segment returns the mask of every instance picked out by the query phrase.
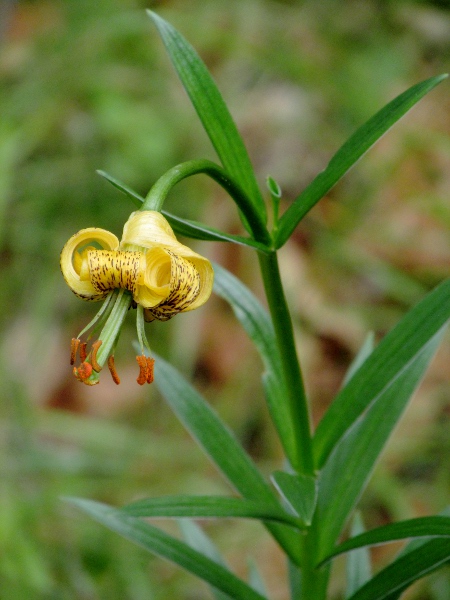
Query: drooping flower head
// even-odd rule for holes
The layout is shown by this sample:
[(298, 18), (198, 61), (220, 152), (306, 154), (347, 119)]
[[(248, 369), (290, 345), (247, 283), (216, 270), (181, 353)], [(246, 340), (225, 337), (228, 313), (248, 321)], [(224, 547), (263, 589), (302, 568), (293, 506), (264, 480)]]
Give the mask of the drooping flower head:
[[(83, 229), (69, 239), (61, 252), (61, 269), (67, 284), (78, 297), (90, 301), (106, 301), (94, 320), (73, 340), (71, 361), (74, 365), (76, 354), (80, 351), (81, 366), (74, 368), (75, 377), (91, 386), (98, 382), (98, 373), (107, 361), (114, 380), (119, 381), (114, 365), (114, 351), (125, 315), (131, 305), (137, 307), (137, 330), (143, 356), (136, 357), (140, 367), (139, 384), (153, 379), (153, 360), (145, 355), (144, 348), (150, 352), (144, 329), (144, 320), (168, 320), (178, 313), (192, 310), (204, 304), (211, 294), (213, 282), (213, 269), (209, 261), (177, 241), (172, 229), (163, 215), (156, 211), (143, 211), (133, 212), (124, 227), (121, 243), (111, 232), (97, 228)], [(78, 340), (89, 329), (93, 328), (93, 333), (103, 325), (104, 326), (98, 339), (87, 354), (86, 345)]]

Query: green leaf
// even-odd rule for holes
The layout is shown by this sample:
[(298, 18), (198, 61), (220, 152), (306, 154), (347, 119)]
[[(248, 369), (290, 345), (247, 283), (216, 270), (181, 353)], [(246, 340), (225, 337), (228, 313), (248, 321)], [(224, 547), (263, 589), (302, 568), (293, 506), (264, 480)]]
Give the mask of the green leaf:
[[(168, 404), (192, 436), (206, 452), (239, 493), (247, 499), (265, 502), (279, 509), (279, 504), (270, 487), (230, 430), (220, 419), (213, 409), (197, 391), (183, 378), (179, 372), (160, 357), (155, 357), (155, 382)], [(289, 555), (293, 558), (294, 562), (298, 562), (298, 549), (293, 531), (283, 525), (268, 523), (267, 527)]]
[(400, 556), (385, 568), (379, 572), (347, 600), (387, 600), (398, 596), (392, 596), (397, 592), (405, 590), (412, 583), (438, 569), (450, 560), (450, 540), (443, 538), (432, 540), (413, 550)]
[[(208, 558), (221, 565), (227, 569), (227, 566), (215, 545), (200, 527), (195, 522), (190, 519), (180, 519), (179, 524), (183, 537), (187, 544), (192, 548), (200, 552)], [(215, 599), (216, 600), (233, 600), (229, 595), (224, 593), (212, 586), (210, 586), (211, 592)]]
[(248, 562), (249, 564), (249, 582), (252, 588), (261, 594), (267, 597), (267, 592), (265, 584), (262, 576), (258, 569), (256, 563), (250, 558)]
[(412, 309), (380, 343), (337, 396), (319, 424), (313, 440), (316, 465), (321, 468), (335, 445), (364, 411), (401, 376), (418, 355), (427, 343), (447, 322), (450, 316), (450, 279), (440, 284)]
[(314, 477), (300, 474), (296, 475), (280, 471), (275, 471), (272, 476), (272, 481), (279, 492), (287, 503), (306, 525), (310, 525), (316, 504), (317, 496), (317, 481)]
[(347, 370), (343, 383), (343, 387), (344, 387), (372, 352), (375, 346), (375, 337), (373, 332), (369, 332), (364, 341), (357, 354)]
[(266, 214), (264, 201), (259, 190), (247, 151), (226, 105), (217, 87), (205, 65), (194, 49), (175, 28), (151, 11), (147, 11), (156, 26), (179, 77), (224, 167), (240, 185), (253, 201), (254, 208), (265, 221)]
[(371, 118), (350, 137), (332, 158), (325, 170), (320, 173), (295, 200), (282, 216), (279, 223), (276, 245), (277, 249), (284, 245), (300, 221), (319, 200), (334, 186), (374, 143), (378, 140), (406, 113), (424, 96), (448, 76), (440, 75), (424, 81), (411, 87), (393, 100)]
[(258, 300), (244, 284), (220, 265), (214, 264), (215, 277), (214, 286), (214, 291), (230, 304), (237, 318), (255, 345), (261, 357), (265, 370), (263, 377), (263, 383), (269, 409), (273, 421), (288, 457), (293, 456), (295, 452), (294, 434), (292, 430), (289, 409), (286, 403), (287, 393), (285, 383), (283, 378), (281, 361), (271, 320), (267, 312), (262, 306)]
[[(348, 554), (346, 565), (346, 577), (347, 581), (346, 590), (346, 599), (350, 596), (370, 579), (372, 574), (371, 569), (370, 555), (368, 550), (365, 546), (356, 550)], [(356, 512), (352, 522), (351, 531), (351, 536), (356, 536), (363, 533), (364, 529), (362, 520), (359, 512)]]
[(137, 518), (126, 515), (120, 511), (104, 504), (82, 499), (70, 498), (69, 502), (89, 515), (98, 522), (152, 553), (167, 559), (194, 574), (234, 599), (247, 600), (264, 600), (264, 596), (258, 593), (227, 569), (192, 548), (185, 543), (171, 536), (157, 528)]
[(223, 566), (227, 566), (225, 562), (214, 543), (211, 540), (196, 522), (188, 518), (189, 519), (180, 519), (178, 522), (180, 529), (185, 540), (190, 547), (200, 552), (212, 560)]
[(173, 228), (176, 233), (195, 239), (211, 241), (229, 242), (244, 246), (266, 253), (270, 251), (268, 247), (261, 243), (249, 238), (237, 235), (227, 233), (198, 222), (181, 218), (168, 212), (163, 210), (162, 212)]
[(319, 490), (317, 507), (312, 526), (317, 528), (319, 539), (318, 545), (321, 558), (330, 553), (350, 514), (365, 486), (385, 444), (404, 410), (409, 399), (420, 382), (440, 342), (442, 332), (431, 339), (428, 343), (395, 381), (380, 394), (372, 405), (339, 442), (328, 459), (319, 477)]
[(347, 540), (334, 549), (323, 562), (327, 561), (336, 556), (354, 549), (369, 546), (378, 545), (399, 540), (410, 538), (433, 537), (450, 537), (450, 517), (442, 516), (431, 516), (427, 517), (420, 517), (386, 525), (360, 534)]
[(297, 518), (287, 513), (283, 510), (270, 504), (237, 498), (217, 496), (186, 496), (169, 496), (144, 499), (125, 506), (121, 510), (129, 515), (139, 517), (191, 517), (212, 518), (216, 517), (227, 518), (246, 518), (281, 522), (298, 528), (301, 524)]
[(144, 202), (144, 198), (138, 194), (128, 186), (112, 176), (105, 172), (101, 170), (95, 171), (102, 177), (112, 184), (115, 187), (121, 191), (130, 198), (135, 205), (140, 208), (143, 202)]

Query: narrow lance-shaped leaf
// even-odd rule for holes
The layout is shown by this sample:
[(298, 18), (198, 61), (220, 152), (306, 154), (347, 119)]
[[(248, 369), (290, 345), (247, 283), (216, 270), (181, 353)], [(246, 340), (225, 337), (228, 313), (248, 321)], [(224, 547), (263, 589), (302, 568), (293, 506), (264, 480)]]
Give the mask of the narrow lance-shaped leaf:
[[(211, 540), (196, 522), (190, 519), (180, 519), (178, 522), (184, 540), (190, 547), (206, 556), (206, 557), (227, 568), (227, 566), (223, 558), (214, 544)], [(234, 600), (227, 594), (225, 594), (213, 586), (210, 586), (211, 593), (216, 600)]]
[(295, 200), (282, 216), (279, 221), (276, 243), (277, 248), (281, 247), (287, 241), (299, 222), (309, 211), (346, 173), (373, 144), (378, 140), (407, 112), (424, 96), (448, 76), (444, 74), (426, 80), (411, 87), (393, 100), (371, 118), (350, 137), (332, 158), (326, 169), (319, 174)]
[[(155, 358), (155, 382), (168, 404), (186, 428), (202, 447), (234, 487), (238, 491), (247, 499), (262, 501), (278, 508), (279, 504), (272, 490), (250, 458), (245, 452), (232, 433), (202, 396), (183, 378), (179, 372), (160, 357)], [(299, 559), (297, 542), (293, 531), (286, 526), (268, 522), (267, 527), (285, 550), (296, 563)]]
[(144, 198), (121, 181), (102, 170), (97, 170), (97, 174), (98, 174), (105, 179), (115, 187), (125, 194), (126, 196), (130, 198), (136, 207), (140, 208), (141, 204), (144, 202)]
[[(350, 596), (370, 579), (372, 575), (371, 564), (369, 550), (365, 547), (356, 550), (348, 554), (346, 565), (346, 599)], [(362, 519), (359, 512), (356, 512), (352, 521), (351, 530), (351, 535), (356, 536), (363, 533), (364, 529)]]
[(423, 577), (438, 569), (450, 561), (450, 541), (446, 537), (432, 540), (415, 549), (399, 557), (379, 572), (370, 580), (352, 595), (348, 600), (391, 600), (397, 597), (394, 593), (403, 591), (413, 583)]
[(264, 221), (266, 217), (265, 204), (258, 187), (247, 151), (226, 105), (214, 81), (203, 62), (194, 49), (175, 28), (151, 11), (147, 11), (156, 26), (179, 77), (224, 167), (241, 186), (253, 200), (255, 209)]
[(312, 525), (318, 528), (320, 558), (326, 556), (330, 553), (350, 514), (367, 483), (373, 469), (390, 435), (403, 412), (409, 399), (420, 382), (441, 340), (442, 331), (428, 343), (391, 386), (387, 387), (363, 416), (353, 426), (335, 447), (320, 474), (317, 508)]
[(317, 495), (317, 482), (314, 477), (306, 475), (296, 475), (277, 470), (272, 476), (272, 480), (277, 489), (293, 512), (299, 516), (303, 522), (309, 525), (316, 505)]
[(118, 510), (104, 504), (82, 499), (70, 498), (68, 501), (91, 516), (95, 520), (150, 552), (171, 561), (197, 576), (224, 593), (237, 600), (265, 600), (263, 596), (257, 592), (223, 566), (208, 558), (185, 543), (171, 536), (159, 529), (137, 518), (128, 516)]
[(163, 497), (143, 499), (122, 507), (121, 511), (131, 516), (142, 517), (179, 517), (224, 518), (245, 518), (281, 522), (298, 528), (302, 525), (299, 519), (270, 504), (237, 498), (218, 496), (167, 496)]
[(335, 548), (326, 558), (323, 562), (327, 561), (336, 556), (358, 548), (382, 544), (410, 538), (439, 537), (450, 537), (450, 517), (444, 516), (430, 516), (411, 519), (386, 525), (360, 534), (350, 538)]
[(215, 276), (214, 291), (230, 304), (237, 318), (255, 345), (260, 354), (266, 371), (263, 377), (263, 382), (270, 413), (282, 443), (289, 458), (295, 454), (295, 447), (292, 430), (290, 424), (289, 410), (286, 403), (287, 394), (282, 372), (281, 360), (276, 342), (275, 335), (269, 315), (259, 301), (243, 283), (221, 266), (214, 264)]
[(250, 238), (224, 232), (199, 222), (185, 219), (183, 219), (164, 210), (162, 212), (176, 233), (195, 239), (210, 241), (229, 242), (240, 245), (245, 246), (264, 253), (268, 252), (269, 248), (263, 244)]
[(408, 313), (374, 350), (334, 400), (317, 428), (314, 438), (314, 451), (317, 468), (321, 468), (335, 445), (339, 440), (365, 410), (400, 377), (427, 343), (447, 322), (450, 316), (450, 279), (439, 285)]

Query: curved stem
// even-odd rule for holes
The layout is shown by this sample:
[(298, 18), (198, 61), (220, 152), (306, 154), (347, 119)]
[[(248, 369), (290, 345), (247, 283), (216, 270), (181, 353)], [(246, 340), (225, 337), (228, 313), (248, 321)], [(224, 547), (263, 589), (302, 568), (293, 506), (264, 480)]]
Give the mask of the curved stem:
[(176, 166), (171, 169), (158, 179), (149, 192), (140, 210), (153, 210), (160, 211), (165, 200), (172, 187), (184, 179), (192, 175), (203, 173), (209, 176), (225, 189), (236, 203), (248, 224), (252, 234), (255, 240), (267, 244), (271, 244), (271, 237), (267, 229), (264, 221), (255, 207), (251, 199), (233, 179), (229, 175), (222, 167), (208, 160), (205, 159), (188, 161)]
[(282, 363), (283, 373), (286, 384), (288, 395), (287, 399), (294, 438), (295, 456), (288, 457), (293, 467), (298, 473), (314, 475), (314, 467), (309, 412), (304, 388), (303, 381), (295, 344), (292, 322), (282, 286), (276, 252), (268, 254), (258, 254), (266, 295), (271, 315)]

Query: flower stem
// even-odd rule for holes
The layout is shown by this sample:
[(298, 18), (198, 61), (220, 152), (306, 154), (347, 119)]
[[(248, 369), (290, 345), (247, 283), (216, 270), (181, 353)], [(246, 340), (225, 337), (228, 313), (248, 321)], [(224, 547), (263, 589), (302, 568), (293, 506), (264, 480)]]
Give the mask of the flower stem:
[(203, 173), (209, 176), (225, 189), (236, 203), (249, 227), (255, 240), (267, 244), (272, 242), (264, 221), (260, 214), (249, 197), (221, 166), (208, 160), (201, 159), (184, 162), (174, 167), (161, 176), (152, 187), (145, 199), (140, 210), (151, 210), (160, 211), (167, 196), (171, 189), (182, 180), (192, 175)]
[(298, 472), (303, 474), (314, 475), (314, 467), (309, 413), (300, 366), (295, 344), (292, 322), (282, 286), (276, 251), (269, 254), (258, 253), (258, 257), (267, 299), (282, 363), (283, 373), (287, 390), (287, 399), (293, 434), (294, 438), (293, 443), (295, 454), (288, 457), (293, 468)]

